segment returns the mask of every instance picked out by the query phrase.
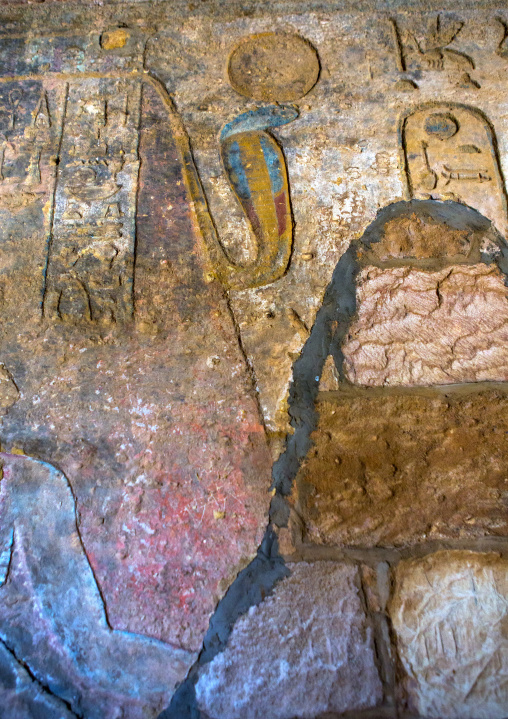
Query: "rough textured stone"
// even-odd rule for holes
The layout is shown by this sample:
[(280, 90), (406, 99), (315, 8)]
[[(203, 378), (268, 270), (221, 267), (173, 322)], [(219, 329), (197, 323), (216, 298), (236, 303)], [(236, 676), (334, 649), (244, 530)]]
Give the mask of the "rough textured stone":
[(425, 272), (408, 267), (387, 269), (367, 267), (360, 274), (357, 287), (358, 310), (343, 347), (346, 375), (351, 382), (363, 385), (423, 385), (508, 380), (508, 298), (504, 279), (497, 266), (480, 265), (447, 267), (437, 272)]
[(444, 551), (420, 559), (401, 562), (395, 570), (395, 587), (390, 609), (399, 655), (407, 675), (406, 688), (412, 705), (420, 715), (434, 719), (505, 719), (508, 705), (508, 641), (506, 633), (508, 618), (508, 562), (497, 555), (460, 551)]
[(204, 667), (196, 686), (198, 702), (201, 708), (214, 719), (290, 719), (294, 717), (314, 717), (324, 711), (338, 712), (376, 706), (382, 698), (382, 690), (374, 659), (372, 633), (366, 622), (360, 599), (358, 570), (354, 566), (327, 562), (319, 562), (312, 564), (290, 564), (291, 576), (277, 585), (274, 594), (239, 620), (234, 628), (225, 651)]
[(287, 102), (296, 101), (307, 94), (315, 84), (319, 76), (320, 68), (317, 53), (308, 42), (294, 34), (272, 33), (263, 33), (245, 38), (232, 52), (229, 60), (228, 75), (234, 89), (252, 99), (264, 101)]
[(43, 686), (37, 683), (4, 645), (0, 643), (0, 692), (2, 704), (1, 710), (3, 719), (22, 719), (35, 717), (39, 719), (74, 719), (76, 715), (69, 710), (62, 701), (48, 693)]
[(455, 230), (443, 227), (442, 223), (438, 223), (429, 218), (424, 219), (415, 214), (409, 218), (397, 218), (386, 223), (382, 241), (374, 244), (370, 249), (367, 256), (380, 262), (408, 259), (418, 260), (442, 258), (464, 260), (469, 257), (473, 248), (471, 233), (466, 230)]
[(508, 401), (504, 390), (493, 390), (484, 385), (481, 389), (434, 390), (430, 388), (402, 393), (396, 390), (374, 389), (341, 391), (318, 402), (319, 419), (318, 426), (312, 437), (314, 445), (300, 471), (297, 482), (298, 507), (303, 517), (307, 539), (326, 544), (351, 544), (364, 546), (397, 545), (429, 538), (475, 537), (487, 535), (506, 535), (508, 529), (506, 507), (508, 496), (507, 471)]
[[(503, 233), (508, 227), (500, 167), (505, 163), (507, 119), (503, 109), (503, 69), (506, 59), (502, 14), (462, 3), (459, 20), (446, 14), (457, 10), (449, 0), (425, 8), (396, 1), (391, 18), (381, 11), (372, 22), (376, 2), (351, 3), (308, 8), (288, 0), (275, 9), (254, 4), (247, 15), (238, 14), (235, 4), (208, 3), (206, 11), (180, 2), (92, 7), (82, 4), (64, 12), (53, 3), (38, 10), (12, 7), (4, 9), (6, 30), (18, 33), (55, 31), (75, 32), (69, 55), (61, 53), (62, 70), (75, 67), (83, 52), (81, 29), (97, 28), (101, 50), (121, 56), (126, 66), (145, 44), (145, 68), (160, 78), (173, 97), (191, 141), (206, 203), (199, 202), (199, 212), (206, 215), (206, 207), (233, 265), (248, 264), (256, 257), (256, 239), (240, 203), (231, 190), (220, 156), (218, 138), (224, 126), (242, 113), (259, 109), (260, 97), (276, 102), (298, 101), (300, 117), (270, 133), (277, 138), (287, 161), (294, 223), (291, 260), (284, 274), (268, 286), (233, 290), (230, 297), (246, 353), (254, 369), (266, 426), (273, 433), (288, 430), (287, 395), (293, 362), (305, 340), (305, 328), (311, 327), (336, 263), (352, 238), (360, 235), (380, 207), (402, 198), (427, 196), (461, 200), (491, 218)], [(310, 43), (318, 53), (320, 73), (304, 71), (297, 79), (298, 90), (287, 95), (284, 83), (299, 63), (283, 64), (284, 46), (275, 54), (265, 47), (267, 34), (275, 31), (293, 43)], [(239, 47), (254, 48), (247, 53), (260, 75), (257, 82), (250, 67), (230, 63)], [(115, 46), (118, 26), (129, 35), (122, 47)], [(288, 308), (300, 318), (298, 326), (288, 318)], [(428, 144), (427, 165), (421, 143)], [(5, 72), (16, 73), (9, 60)]]
[(3, 476), (0, 485), (0, 637), (6, 648), (29, 669), (33, 677), (57, 697), (61, 698), (75, 714), (92, 719), (101, 719), (105, 716), (139, 719), (156, 716), (169, 701), (176, 685), (183, 680), (196, 655), (144, 636), (111, 629), (102, 597), (78, 532), (74, 499), (69, 483), (63, 474), (49, 465), (26, 457), (0, 454)]
[[(308, 40), (318, 51), (321, 67), (320, 79), (305, 97), (298, 100), (299, 118), (273, 131), (286, 156), (294, 220), (293, 253), (286, 273), (269, 286), (232, 291), (231, 301), (246, 353), (254, 370), (266, 427), (274, 433), (287, 431), (287, 397), (293, 364), (313, 323), (335, 265), (352, 238), (360, 235), (381, 207), (393, 201), (422, 194), (420, 168), (413, 165), (414, 147), (418, 146), (417, 166), (423, 142), (429, 141), (430, 176), (439, 177), (439, 187), (423, 194), (463, 200), (492, 219), (503, 233), (507, 225), (503, 186), (487, 122), (479, 120), (476, 107), (486, 114), (496, 130), (502, 162), (505, 156), (506, 116), (499, 100), (503, 93), (500, 73), (505, 60), (495, 53), (503, 34), (502, 26), (478, 12), (462, 6), (459, 25), (444, 17), (440, 33), (436, 30), (437, 15), (397, 3), (392, 20), (384, 14), (372, 21), (372, 5), (343, 3), (339, 12), (325, 5), (305, 11), (300, 4), (277, 6), (276, 17), (258, 6), (247, 19), (224, 8), (221, 15), (196, 13), (192, 18), (180, 18), (148, 44), (147, 60), (171, 89), (192, 142), (194, 155), (210, 210), (222, 242), (234, 261), (248, 263), (256, 254), (256, 245), (249, 224), (228, 186), (217, 149), (217, 139), (225, 122), (255, 105), (235, 93), (225, 72), (229, 55), (247, 37), (269, 32), (294, 33)], [(438, 113), (455, 115), (461, 129), (444, 141), (424, 128), (426, 119)], [(482, 170), (482, 160), (493, 178), (447, 179), (441, 173), (463, 169)], [(435, 110), (436, 97), (449, 99), (448, 107)], [(467, 103), (473, 110), (459, 111), (455, 103)], [(458, 51), (468, 70), (454, 63)], [(408, 165), (401, 160), (408, 146)], [(469, 71), (469, 87), (462, 76)], [(466, 152), (476, 146), (480, 153)], [(481, 70), (479, 77), (470, 64)]]
[[(354, 314), (354, 287), (334, 306), (335, 287), (366, 264), (413, 282), (461, 262), (445, 282), (472, 283), (469, 266), (493, 261), (506, 270), (508, 255), (492, 233), (482, 238), (483, 257), (477, 236), (420, 219), (389, 225), (386, 243), (361, 256), (356, 243), (382, 208), (438, 207), (435, 216), (476, 208), (505, 236), (508, 226), (506, 200), (508, 15), (494, 0), (461, 3), (407, 0), (235, 2), (50, 2), (31, 7), (0, 2), (0, 374), (1, 446), (23, 458), (7, 460), (0, 527), (2, 585), (0, 607), (3, 640), (20, 651), (27, 670), (87, 716), (152, 714), (163, 704), (196, 655), (217, 602), (253, 555), (266, 527), (270, 477), (269, 437), (274, 458), (287, 445), (287, 473), (275, 471), (272, 517), (288, 515), (284, 497), (309, 446), (317, 388), (336, 391), (343, 378), (326, 355), (341, 356), (337, 338)], [(328, 448), (318, 426), (316, 449), (324, 453), (299, 489), (308, 538), (362, 544), (415, 542), (427, 537), (506, 535), (505, 396), (502, 386), (474, 396), (360, 394), (340, 407)], [(365, 666), (367, 704), (379, 699), (370, 641), (346, 633), (365, 626), (357, 595), (345, 580), (335, 577), (332, 589), (323, 579), (318, 601), (307, 587), (301, 600), (323, 658), (318, 682), (310, 650), (288, 640), (303, 657), (308, 715), (334, 704), (324, 694), (309, 707), (316, 686), (338, 686), (339, 708), (359, 706)], [(504, 359), (480, 365), (486, 350), (507, 340), (500, 334), (464, 336), (464, 322), (451, 322), (444, 309), (462, 309), (454, 288), (444, 308), (435, 308), (434, 349), (419, 347), (409, 368), (397, 357), (391, 377), (406, 383), (504, 378)], [(310, 595), (342, 644), (352, 647), (352, 662), (322, 676), (328, 648), (304, 595)], [(445, 378), (434, 369), (444, 333), (454, 330), (460, 366)], [(503, 288), (496, 281), (470, 308), (490, 322)], [(228, 601), (243, 608), (266, 587), (249, 586), (251, 564)], [(386, 585), (363, 574), (370, 609), (383, 611)], [(335, 625), (327, 603), (342, 617), (338, 591), (345, 593), (345, 629)], [(212, 647), (221, 646), (221, 611), (211, 625)], [(393, 291), (396, 312), (406, 312), (409, 295)], [(76, 624), (76, 595), (82, 595), (85, 632)], [(267, 560), (283, 570), (272, 539)], [(281, 548), (292, 552), (290, 532), (281, 529)], [(272, 682), (267, 650), (261, 681)], [(341, 457), (340, 481), (327, 462)], [(329, 285), (338, 261), (345, 258), (336, 285)], [(316, 356), (318, 369), (299, 383), (301, 366), (313, 370)], [(231, 697), (211, 697), (210, 706), (231, 702)], [(491, 272), (476, 280), (481, 296)], [(20, 491), (31, 476), (34, 497)]]
[[(182, 136), (177, 116), (162, 85), (141, 72), (143, 45), (137, 30), (122, 33), (84, 35), (49, 38), (30, 44), (13, 37), (0, 43), (2, 73), (18, 78), (0, 84), (1, 127), (7, 139), (0, 192), (0, 277), (2, 309), (1, 346), (2, 446), (56, 465), (65, 473), (76, 497), (79, 530), (105, 602), (111, 627), (149, 636), (192, 651), (200, 647), (215, 605), (240, 568), (253, 557), (266, 527), (269, 499), (270, 459), (252, 383), (222, 286), (208, 277), (203, 252), (195, 233), (182, 173)], [(21, 199), (14, 208), (8, 198)]]

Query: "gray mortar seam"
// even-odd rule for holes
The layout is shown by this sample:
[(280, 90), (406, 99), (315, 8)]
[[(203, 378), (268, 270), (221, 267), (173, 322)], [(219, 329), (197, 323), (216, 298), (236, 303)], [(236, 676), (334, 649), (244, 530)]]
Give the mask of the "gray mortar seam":
[[(272, 475), (275, 494), (271, 504), (277, 497), (283, 499), (290, 494), (297, 472), (311, 445), (310, 435), (317, 426), (318, 414), (315, 404), (319, 391), (319, 382), (327, 356), (332, 355), (342, 383), (349, 385), (343, 374), (341, 344), (356, 310), (356, 277), (360, 268), (356, 250), (362, 246), (369, 248), (373, 242), (380, 241), (385, 224), (389, 221), (419, 209), (428, 217), (446, 222), (456, 229), (465, 228), (474, 231), (487, 231), (492, 224), (476, 210), (452, 201), (411, 200), (392, 203), (382, 208), (359, 240), (353, 241), (336, 265), (331, 282), (327, 288), (310, 335), (293, 367), (293, 380), (290, 387), (289, 412), (294, 433), (286, 437), (285, 449), (273, 466)], [(195, 688), (200, 668), (225, 649), (235, 622), (252, 606), (256, 605), (272, 592), (279, 581), (289, 574), (284, 558), (279, 554), (277, 538), (270, 521), (256, 557), (235, 579), (212, 615), (199, 657), (174, 695), (168, 708), (159, 715), (158, 719), (205, 719), (198, 706)], [(282, 571), (261, 599), (248, 605), (244, 612), (234, 611), (228, 614), (228, 599), (241, 585), (246, 574), (259, 558), (264, 543), (268, 544), (270, 555), (274, 549), (276, 561), (280, 562)], [(381, 719), (380, 711), (387, 711), (386, 717), (404, 719), (396, 704), (386, 707), (387, 702), (395, 701), (396, 690), (395, 683), (396, 652), (387, 614), (383, 611), (389, 635), (388, 646), (381, 630), (375, 634), (380, 646), (375, 651), (375, 660), (383, 686), (383, 699), (375, 714), (362, 712), (350, 714), (350, 718)], [(380, 548), (357, 550), (341, 548), (335, 561), (347, 559), (359, 563), (363, 554), (368, 564), (386, 561), (390, 566), (400, 560), (402, 552)], [(216, 617), (225, 605), (226, 635), (211, 652), (205, 645)], [(500, 259), (493, 259), (505, 275), (508, 264), (508, 244), (499, 234)], [(363, 585), (360, 577), (361, 589), (367, 622), (373, 628), (379, 624), (365, 597)], [(429, 553), (428, 548), (419, 555), (419, 544), (407, 547), (408, 556), (422, 556)], [(316, 552), (315, 545), (300, 545), (311, 549)], [(394, 658), (388, 667), (391, 651)], [(315, 557), (314, 561), (323, 561), (323, 557)], [(439, 542), (443, 547), (451, 542)], [(394, 682), (387, 680), (391, 673)]]

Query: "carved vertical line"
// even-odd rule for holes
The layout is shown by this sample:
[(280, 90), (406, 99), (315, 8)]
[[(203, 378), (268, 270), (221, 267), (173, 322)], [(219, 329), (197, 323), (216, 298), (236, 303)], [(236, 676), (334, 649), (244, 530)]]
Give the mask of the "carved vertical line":
[(52, 191), (51, 204), (49, 215), (49, 226), (46, 247), (46, 260), (43, 272), (43, 284), (41, 308), (41, 315), (44, 319), (45, 307), (45, 303), (47, 291), (47, 277), (53, 241), (53, 234), (56, 199), (57, 189), (60, 171), (60, 161), (65, 125), (69, 92), (69, 82), (65, 83), (65, 89), (60, 128), (60, 135), (58, 141), (55, 172)]
[(142, 161), (140, 152), (141, 144), (141, 136), (143, 120), (143, 85), (142, 81), (139, 85), (138, 123), (137, 124), (137, 144), (136, 149), (138, 160), (138, 167), (136, 185), (136, 189), (134, 205), (134, 235), (133, 244), (132, 267), (131, 299), (132, 313), (132, 317), (134, 317), (136, 309), (135, 289), (136, 277), (136, 263), (138, 244), (138, 207), (140, 191), (140, 184)]
[(406, 69), (406, 65), (403, 46), (401, 37), (398, 25), (396, 20), (390, 17), (390, 22), (392, 27), (395, 49), (397, 68), (400, 72), (405, 72), (407, 68)]

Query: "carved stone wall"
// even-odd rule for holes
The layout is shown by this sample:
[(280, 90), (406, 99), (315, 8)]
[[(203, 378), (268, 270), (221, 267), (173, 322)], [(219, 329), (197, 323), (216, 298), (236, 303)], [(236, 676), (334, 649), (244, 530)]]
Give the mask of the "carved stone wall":
[(5, 0), (0, 12), (0, 718), (156, 719), (507, 719), (508, 406), (508, 215), (505, 177), (508, 170), (508, 10), (500, 4), (370, 0), (251, 2), (26, 2)]

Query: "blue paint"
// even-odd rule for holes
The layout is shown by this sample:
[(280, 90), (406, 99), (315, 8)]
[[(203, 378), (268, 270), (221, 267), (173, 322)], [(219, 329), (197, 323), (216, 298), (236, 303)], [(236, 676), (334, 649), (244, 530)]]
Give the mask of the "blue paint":
[(221, 132), (220, 137), (221, 142), (235, 134), (246, 132), (253, 130), (262, 130), (273, 127), (277, 127), (288, 123), (294, 120), (299, 116), (299, 112), (296, 108), (289, 106), (270, 105), (253, 110), (250, 110), (238, 116), (224, 126)]
[[(30, 457), (0, 453), (0, 462), (4, 473), (0, 489), (2, 505), (2, 521), (0, 525), (0, 550), (4, 570), (0, 579), (0, 642), (24, 667), (28, 667), (46, 694), (55, 696), (69, 711), (65, 716), (98, 719), (112, 716), (114, 707), (122, 706), (128, 714), (132, 707), (148, 716), (164, 697), (169, 702), (176, 680), (191, 663), (193, 654), (142, 635), (111, 629), (102, 597), (78, 531), (75, 501), (71, 486), (63, 473), (48, 463)], [(30, 583), (30, 602), (19, 603), (19, 586), (15, 582)], [(60, 719), (64, 717), (56, 711), (50, 716)], [(31, 611), (32, 601), (38, 609), (36, 615)], [(176, 675), (173, 669), (176, 665), (180, 667)], [(0, 716), (6, 716), (1, 705)], [(39, 712), (31, 716), (47, 716)], [(5, 579), (19, 577), (13, 582)], [(3, 664), (0, 651), (0, 670)]]
[(274, 140), (265, 135), (260, 135), (260, 142), (266, 164), (268, 169), (272, 191), (272, 195), (275, 196), (282, 192), (284, 188), (284, 176), (276, 146), (274, 146)]
[(248, 178), (245, 172), (242, 160), (240, 145), (235, 141), (226, 146), (223, 157), (227, 172), (236, 193), (241, 200), (250, 200), (251, 195)]

